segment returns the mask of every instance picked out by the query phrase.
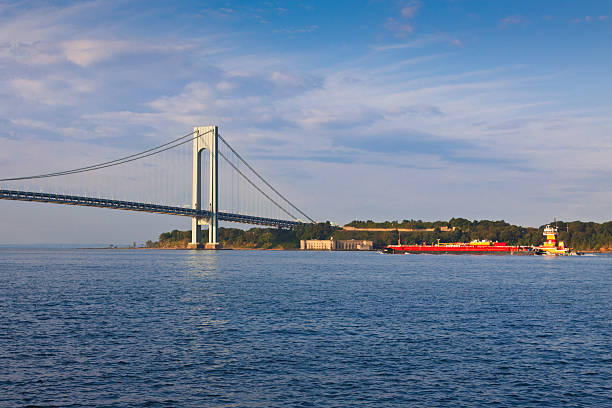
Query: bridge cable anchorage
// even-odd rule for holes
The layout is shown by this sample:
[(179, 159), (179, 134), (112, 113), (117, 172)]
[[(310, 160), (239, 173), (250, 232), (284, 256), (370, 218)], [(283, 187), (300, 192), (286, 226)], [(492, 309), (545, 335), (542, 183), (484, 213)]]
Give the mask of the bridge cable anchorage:
[[(161, 153), (187, 143), (210, 132), (208, 131), (183, 141), (180, 140), (195, 134), (193, 132), (156, 147), (134, 154), (110, 161), (75, 169), (58, 172), (29, 176), (10, 178), (0, 179), (0, 182), (5, 181), (13, 181), (34, 179), (54, 177), (75, 174), (102, 169), (119, 165), (134, 161)], [(164, 150), (160, 148), (165, 147)]]
[[(279, 192), (265, 180), (243, 157), (235, 151), (223, 137), (219, 133), (218, 137), (234, 154), (241, 161), (262, 181), (273, 191), (288, 204), (302, 215), (307, 218), (310, 222), (315, 223), (315, 221), (303, 212), (292, 203)], [(236, 169), (239, 173), (239, 171), (231, 162), (230, 165)], [(222, 155), (224, 159), (229, 161), (226, 157)], [(274, 201), (268, 197), (271, 201), (275, 202)], [(275, 203), (277, 206), (279, 204)], [(243, 177), (247, 177), (243, 175)]]

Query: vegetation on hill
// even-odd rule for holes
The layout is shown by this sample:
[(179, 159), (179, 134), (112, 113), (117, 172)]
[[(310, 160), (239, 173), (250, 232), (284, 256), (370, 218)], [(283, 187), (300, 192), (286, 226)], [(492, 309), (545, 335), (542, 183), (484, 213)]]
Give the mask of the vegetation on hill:
[[(462, 218), (453, 218), (448, 221), (427, 222), (419, 220), (387, 221), (378, 223), (370, 220), (366, 221), (354, 221), (346, 225), (358, 228), (393, 228), (434, 229), (434, 231), (419, 231), (403, 232), (399, 234), (402, 243), (415, 244), (436, 242), (439, 238), (440, 242), (465, 242), (484, 239), (521, 245), (538, 245), (542, 243), (544, 225), (537, 228), (512, 225), (504, 221), (476, 220), (472, 221)], [(569, 222), (558, 221), (559, 239), (565, 242), (567, 246), (580, 250), (596, 250), (612, 248), (612, 221), (601, 223), (575, 221)], [(334, 233), (334, 239), (345, 239), (352, 238), (373, 240), (376, 246), (386, 245), (398, 242), (398, 232), (393, 230), (381, 232), (361, 231), (340, 231)], [(455, 231), (440, 231), (441, 227), (456, 227)]]
[[(299, 247), (299, 240), (296, 240), (295, 231), (265, 228), (253, 228), (246, 230), (220, 227), (218, 233), (218, 239), (223, 248), (284, 249), (294, 249)], [(148, 241), (145, 246), (152, 248), (187, 248), (188, 243), (191, 242), (191, 230), (185, 231), (173, 230), (173, 231), (160, 234), (158, 242)], [(205, 229), (201, 241), (206, 242), (208, 233)]]
[(420, 220), (413, 220), (393, 221), (376, 222), (371, 220), (365, 221), (354, 220), (345, 225), (349, 227), (362, 228), (394, 228), (417, 229), (427, 229), (448, 226), (450, 222), (442, 221), (428, 222)]
[[(248, 230), (244, 230), (235, 228), (226, 228), (220, 227), (218, 233), (218, 239), (223, 248), (280, 249), (298, 249), (300, 239), (329, 239), (333, 233), (337, 228), (326, 222), (327, 223), (308, 224), (298, 227), (293, 230), (288, 230), (268, 228), (252, 228)], [(158, 241), (147, 241), (146, 246), (150, 248), (186, 248), (191, 239), (191, 230), (185, 231), (174, 230), (160, 234)], [(202, 242), (207, 240), (207, 231), (203, 231)]]
[[(299, 241), (303, 239), (328, 239), (332, 237), (337, 240), (351, 239), (370, 240), (374, 242), (375, 247), (381, 247), (398, 242), (398, 234), (402, 243), (411, 244), (431, 243), (439, 240), (443, 242), (466, 242), (484, 239), (522, 245), (540, 245), (544, 239), (542, 233), (544, 226), (537, 228), (512, 225), (504, 221), (476, 220), (472, 221), (462, 218), (454, 218), (448, 221), (425, 222), (420, 220), (389, 221), (378, 223), (371, 221), (354, 221), (346, 225), (358, 228), (391, 228), (389, 231), (357, 231), (343, 230), (328, 223), (307, 224), (292, 230), (265, 228), (252, 228), (248, 230), (233, 228), (219, 228), (219, 241), (224, 248), (291, 249), (299, 248)], [(574, 221), (569, 223), (558, 221), (559, 239), (565, 241), (566, 245), (579, 250), (612, 250), (612, 221), (604, 223)], [(191, 231), (173, 231), (160, 234), (158, 242), (148, 241), (146, 247), (157, 248), (186, 248), (191, 239)], [(433, 231), (412, 231), (399, 233), (392, 228), (434, 229)], [(455, 231), (441, 231), (442, 227), (456, 227)], [(205, 242), (207, 232), (203, 231)]]

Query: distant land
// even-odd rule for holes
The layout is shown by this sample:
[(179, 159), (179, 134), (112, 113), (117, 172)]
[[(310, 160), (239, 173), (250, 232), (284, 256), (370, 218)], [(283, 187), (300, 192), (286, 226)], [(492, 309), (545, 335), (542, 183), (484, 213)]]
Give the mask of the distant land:
[[(471, 221), (463, 218), (453, 218), (448, 221), (438, 221), (430, 222), (419, 220), (390, 221), (380, 222), (355, 220), (342, 227), (333, 225), (329, 222), (305, 225), (292, 230), (285, 230), (266, 228), (252, 228), (248, 230), (233, 228), (219, 228), (218, 238), (223, 248), (246, 249), (299, 249), (299, 241), (303, 239), (331, 239), (342, 240), (353, 239), (373, 241), (375, 248), (380, 248), (398, 242), (398, 238), (405, 244), (417, 244), (437, 242), (466, 242), (483, 239), (508, 243), (515, 245), (540, 245), (543, 240), (542, 232), (546, 223), (537, 228), (513, 225), (504, 221), (478, 220)], [(608, 252), (612, 250), (612, 221), (602, 223), (575, 221), (568, 222), (556, 221), (559, 232), (559, 239), (576, 250)], [(146, 246), (150, 248), (186, 248), (191, 239), (191, 231), (174, 231), (161, 233), (157, 241), (147, 241)]]
[[(93, 243), (89, 243), (85, 244), (81, 243), (52, 243), (54, 244), (46, 243), (34, 243), (32, 244), (0, 244), (0, 248), (23, 249), (77, 249), (86, 247), (97, 248), (107, 248), (111, 246), (109, 244)], [(113, 244), (113, 247), (122, 247), (133, 246), (133, 244)]]

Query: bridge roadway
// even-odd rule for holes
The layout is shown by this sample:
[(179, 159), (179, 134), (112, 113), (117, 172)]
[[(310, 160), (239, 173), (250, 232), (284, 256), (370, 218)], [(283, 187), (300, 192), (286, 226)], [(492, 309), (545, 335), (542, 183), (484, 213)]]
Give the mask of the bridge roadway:
[[(0, 199), (72, 205), (81, 206), (105, 208), (152, 213), (191, 217), (206, 218), (210, 218), (211, 212), (207, 210), (197, 210), (188, 208), (168, 206), (163, 205), (96, 198), (78, 196), (31, 192), (12, 190), (0, 190)], [(269, 226), (281, 228), (292, 228), (306, 223), (300, 222), (238, 214), (221, 212), (217, 212), (217, 217), (219, 221), (225, 221), (248, 224)]]

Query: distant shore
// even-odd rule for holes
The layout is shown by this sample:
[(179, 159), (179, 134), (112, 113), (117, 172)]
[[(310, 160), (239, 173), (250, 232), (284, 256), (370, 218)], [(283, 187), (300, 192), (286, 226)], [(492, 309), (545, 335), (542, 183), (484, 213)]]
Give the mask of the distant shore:
[[(183, 247), (78, 247), (74, 249), (87, 250), (168, 250), (189, 251), (194, 250), (189, 248)], [(299, 251), (299, 249), (270, 248), (260, 248), (238, 247), (229, 247), (225, 248), (220, 248), (217, 250), (237, 250), (260, 251)]]
[[(150, 250), (173, 251), (192, 251), (193, 249), (182, 247), (124, 247), (82, 247), (73, 249), (86, 250)], [(257, 251), (303, 251), (295, 248), (284, 249), (286, 248), (261, 248), (239, 247), (230, 247), (228, 248), (220, 248), (217, 250)], [(612, 250), (608, 249), (604, 250), (584, 250), (579, 252), (587, 254), (612, 254)], [(373, 252), (376, 250), (370, 251), (331, 251), (321, 250), (319, 251), (305, 251), (308, 252)], [(207, 250), (201, 249), (197, 251), (205, 251)]]

